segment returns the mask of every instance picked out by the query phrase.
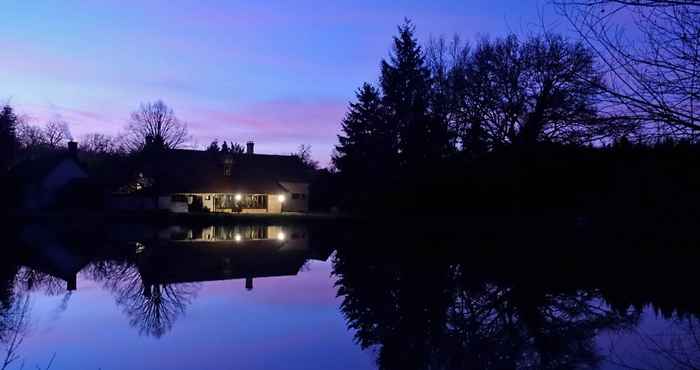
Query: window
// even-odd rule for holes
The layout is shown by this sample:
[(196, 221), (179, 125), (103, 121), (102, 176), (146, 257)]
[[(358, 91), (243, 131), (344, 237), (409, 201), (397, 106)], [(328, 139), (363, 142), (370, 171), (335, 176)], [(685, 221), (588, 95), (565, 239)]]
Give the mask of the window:
[(241, 203), (241, 207), (249, 209), (267, 209), (267, 195), (246, 195), (243, 199)]

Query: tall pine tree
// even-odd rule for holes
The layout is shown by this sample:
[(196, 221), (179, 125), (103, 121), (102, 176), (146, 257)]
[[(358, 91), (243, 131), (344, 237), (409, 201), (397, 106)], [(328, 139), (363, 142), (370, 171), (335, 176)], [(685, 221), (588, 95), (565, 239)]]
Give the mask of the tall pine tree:
[(7, 170), (14, 160), (18, 144), (16, 133), (16, 127), (18, 119), (11, 106), (5, 105), (0, 112), (0, 174)]
[(394, 37), (392, 52), (389, 60), (382, 60), (380, 82), (383, 94), (383, 102), (389, 114), (389, 120), (398, 137), (398, 148), (401, 164), (405, 168), (412, 169), (423, 168), (434, 160), (439, 158), (449, 144), (446, 130), (441, 123), (433, 119), (430, 114), (430, 97), (431, 93), (430, 72), (426, 65), (424, 54), (414, 35), (415, 28), (410, 21), (406, 20), (404, 24), (399, 27), (399, 35)]
[(356, 93), (357, 101), (350, 104), (348, 112), (342, 122), (342, 134), (338, 136), (339, 143), (335, 149), (336, 153), (332, 159), (334, 165), (339, 172), (343, 180), (343, 184), (349, 191), (345, 193), (352, 197), (352, 206), (360, 207), (365, 203), (371, 201), (369, 194), (381, 194), (391, 182), (398, 166), (396, 136), (386, 118), (386, 113), (379, 90), (366, 82)]
[(334, 165), (342, 173), (350, 177), (363, 176), (388, 170), (396, 160), (396, 142), (393, 132), (389, 129), (381, 96), (377, 88), (366, 82), (356, 93), (357, 102), (351, 103), (348, 112), (342, 122), (342, 134), (338, 136), (339, 143), (336, 147), (336, 153), (333, 158)]

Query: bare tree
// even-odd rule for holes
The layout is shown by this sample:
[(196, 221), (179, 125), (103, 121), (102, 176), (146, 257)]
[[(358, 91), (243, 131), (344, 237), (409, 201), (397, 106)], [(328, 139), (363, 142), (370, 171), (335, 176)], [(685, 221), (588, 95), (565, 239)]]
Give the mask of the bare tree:
[(48, 122), (44, 129), (42, 130), (43, 134), (43, 138), (44, 144), (54, 148), (63, 146), (64, 143), (72, 138), (68, 125), (65, 121), (57, 120), (53, 120)]
[(461, 73), (465, 85), (460, 104), (459, 112), (464, 126), (459, 132), (464, 146), (474, 149), (486, 146), (491, 148), (513, 144), (530, 145), (538, 141), (553, 141), (569, 143), (585, 143), (594, 140), (597, 121), (596, 100), (601, 77), (594, 67), (594, 55), (581, 43), (570, 41), (558, 35), (544, 34), (521, 41), (514, 35), (501, 39), (479, 41)]
[(187, 124), (177, 118), (172, 108), (168, 107), (163, 101), (159, 100), (152, 103), (142, 103), (137, 111), (132, 112), (130, 121), (126, 128), (128, 137), (128, 144), (131, 150), (141, 150), (145, 145), (149, 139), (169, 149), (177, 148), (183, 145), (189, 138), (187, 128)]
[(19, 348), (23, 342), (26, 335), (29, 323), (29, 313), (30, 305), (29, 296), (22, 295), (18, 295), (9, 309), (0, 313), (0, 344), (4, 346), (4, 358), (0, 357), (0, 370), (6, 370), (11, 365), (21, 358), (18, 352)]
[(311, 154), (311, 145), (301, 144), (297, 152), (292, 154), (298, 158), (307, 168), (312, 169), (318, 169), (319, 165), (318, 161), (313, 160)]
[(100, 154), (111, 154), (120, 152), (120, 148), (118, 144), (113, 137), (106, 135), (98, 133), (90, 133), (84, 135), (80, 138), (80, 142), (81, 150), (91, 153)]
[(611, 105), (608, 111), (610, 116), (620, 116), (637, 123), (642, 132), (696, 137), (700, 132), (700, 122), (698, 111), (700, 95), (700, 1), (694, 0), (557, 0), (556, 4), (582, 38), (596, 53), (603, 63), (608, 84), (604, 88), (606, 98)]
[(40, 127), (29, 124), (25, 121), (18, 123), (17, 130), (17, 134), (20, 144), (23, 148), (28, 149), (36, 148), (44, 144), (44, 138), (43, 133)]

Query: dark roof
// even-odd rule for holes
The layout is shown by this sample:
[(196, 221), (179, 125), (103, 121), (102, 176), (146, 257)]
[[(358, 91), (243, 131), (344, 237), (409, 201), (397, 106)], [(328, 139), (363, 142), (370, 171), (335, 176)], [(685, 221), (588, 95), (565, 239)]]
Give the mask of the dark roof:
[(73, 160), (84, 172), (85, 169), (80, 162), (76, 160), (70, 155), (66, 153), (59, 153), (61, 154), (48, 155), (33, 159), (23, 160), (11, 169), (10, 174), (11, 176), (25, 184), (37, 183), (44, 179), (53, 169), (66, 159)]
[[(276, 193), (284, 190), (278, 182), (308, 182), (308, 172), (301, 161), (295, 156), (255, 154), (225, 154), (194, 150), (170, 150), (143, 159), (140, 171), (147, 177), (160, 179), (157, 191), (161, 193), (193, 192), (212, 193), (227, 193), (231, 192), (252, 193)], [(226, 167), (230, 167), (230, 175), (226, 175)]]

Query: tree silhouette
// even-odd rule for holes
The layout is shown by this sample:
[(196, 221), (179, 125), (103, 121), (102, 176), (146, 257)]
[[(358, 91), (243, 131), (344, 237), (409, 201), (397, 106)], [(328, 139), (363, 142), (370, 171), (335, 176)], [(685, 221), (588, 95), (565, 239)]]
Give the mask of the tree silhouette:
[(382, 369), (457, 369), (468, 368), (491, 369), (565, 369), (583, 367), (597, 367), (602, 357), (597, 351), (595, 338), (600, 330), (630, 328), (638, 322), (639, 311), (615, 311), (603, 303), (599, 292), (593, 289), (560, 290), (535, 281), (521, 280), (515, 284), (489, 279), (473, 271), (468, 263), (434, 257), (418, 256), (411, 253), (419, 242), (406, 241), (400, 250), (412, 255), (397, 257), (381, 251), (379, 245), (349, 247), (338, 250), (334, 263), (334, 273), (337, 277), (338, 295), (343, 298), (341, 306), (349, 327), (355, 330), (355, 338), (362, 347), (376, 349), (378, 366)]
[(449, 139), (444, 122), (432, 121), (429, 113), (430, 79), (430, 73), (426, 65), (423, 51), (414, 36), (415, 26), (407, 19), (404, 24), (398, 27), (399, 35), (394, 37), (392, 52), (390, 58), (381, 62), (380, 84), (382, 91), (382, 101), (388, 115), (389, 127), (398, 135), (398, 152), (402, 166), (409, 168), (421, 166), (432, 160), (441, 158), (449, 144)]
[(106, 288), (112, 291), (115, 295), (116, 304), (121, 307), (124, 313), (129, 319), (130, 325), (138, 330), (139, 334), (159, 338), (168, 333), (178, 318), (185, 313), (186, 308), (196, 296), (199, 286), (198, 284), (145, 284), (136, 265), (128, 261), (105, 261), (105, 262), (91, 266), (89, 270), (96, 281), (101, 281)]
[[(335, 148), (335, 152), (332, 158), (333, 165), (339, 171), (346, 189), (356, 189), (346, 194), (355, 198), (347, 204), (358, 206), (370, 200), (356, 199), (361, 196), (367, 196), (373, 192), (380, 192), (386, 183), (388, 183), (398, 168), (397, 144), (397, 138), (395, 130), (388, 121), (386, 112), (379, 90), (366, 82), (356, 93), (356, 102), (350, 103), (348, 112), (342, 122), (342, 133), (338, 137), (339, 144)], [(367, 178), (375, 179), (372, 190), (368, 188)]]
[(141, 104), (138, 110), (131, 113), (131, 120), (127, 126), (128, 144), (132, 150), (141, 150), (150, 142), (168, 149), (174, 149), (180, 147), (187, 141), (189, 137), (186, 123), (178, 119), (172, 108), (168, 107), (163, 101), (158, 100), (157, 102)]
[(18, 119), (12, 107), (8, 105), (5, 105), (0, 112), (0, 174), (7, 170), (14, 160), (18, 146), (18, 141), (16, 132), (16, 128), (18, 123)]
[(609, 108), (604, 113), (614, 118), (623, 119), (637, 125), (639, 136), (675, 135), (695, 137), (700, 130), (700, 120), (697, 113), (697, 106), (700, 100), (698, 92), (700, 77), (697, 72), (700, 67), (700, 56), (698, 52), (700, 36), (700, 3), (693, 0), (651, 0), (629, 1), (618, 0), (584, 1), (559, 0), (555, 2), (578, 34), (597, 54), (609, 83), (604, 88), (603, 98)]

